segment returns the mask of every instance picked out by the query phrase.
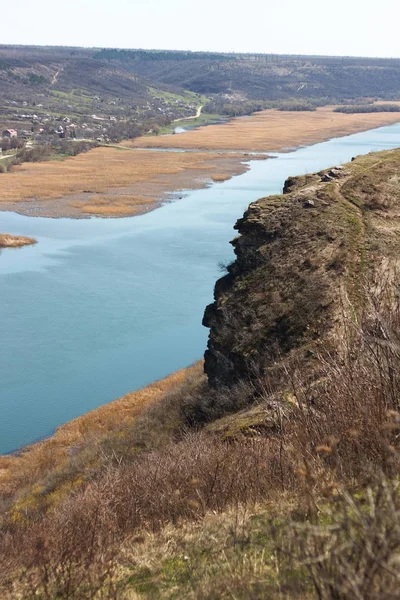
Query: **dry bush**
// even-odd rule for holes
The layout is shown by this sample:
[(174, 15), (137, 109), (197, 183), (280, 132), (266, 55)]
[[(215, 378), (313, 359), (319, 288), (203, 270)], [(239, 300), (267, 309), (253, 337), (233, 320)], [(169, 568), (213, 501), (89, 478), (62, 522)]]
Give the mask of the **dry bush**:
[(21, 236), (17, 236), (5, 233), (0, 233), (0, 248), (11, 247), (22, 247), (20, 246), (35, 244), (36, 240), (33, 238)]
[(400, 573), (399, 569), (400, 551), (400, 499), (398, 483), (382, 478), (373, 486), (359, 493), (340, 492), (334, 503), (321, 507), (320, 511), (307, 521), (294, 523), (279, 530), (273, 528), (282, 568), (286, 569), (304, 567), (307, 571), (316, 597), (322, 600), (385, 600), (400, 598)]
[(73, 494), (53, 511), (39, 521), (17, 526), (11, 523), (4, 527), (1, 541), (1, 569), (3, 590), (7, 590), (7, 579), (25, 594), (34, 589), (46, 599), (54, 597), (92, 599), (102, 591), (112, 598), (115, 564), (114, 560), (119, 544), (136, 531), (144, 529), (156, 531), (169, 522), (176, 524), (182, 519), (200, 519), (209, 511), (223, 512), (227, 507), (241, 505), (254, 506), (256, 502), (271, 496), (282, 487), (282, 477), (295, 482), (297, 478), (288, 464), (283, 474), (277, 450), (277, 441), (264, 439), (228, 444), (216, 438), (194, 433), (178, 444), (172, 444), (162, 452), (155, 452), (144, 455), (131, 465), (108, 469), (100, 480), (90, 483), (84, 491)]
[(52, 153), (52, 149), (48, 146), (38, 145), (31, 148), (24, 147), (16, 152), (16, 158), (17, 164), (24, 162), (37, 162), (44, 161), (48, 160)]
[(399, 466), (397, 454), (392, 451), (398, 445), (398, 423), (400, 376), (400, 306), (397, 300), (388, 294), (387, 288), (372, 297), (365, 309), (360, 326), (348, 320), (343, 340), (343, 348), (335, 355), (322, 353), (317, 357), (320, 366), (318, 382), (311, 382), (295, 369), (288, 373), (297, 405), (292, 417), (290, 437), (307, 469), (314, 470), (319, 463), (341, 481), (365, 482), (379, 470), (389, 475), (396, 474)]
[(231, 179), (232, 176), (229, 174), (220, 174), (218, 175), (214, 175), (211, 177), (214, 182), (223, 182), (228, 180)]
[(3, 574), (13, 574), (0, 583), (1, 598), (12, 598), (20, 597), (27, 599), (40, 597), (44, 600), (59, 598), (67, 600), (91, 600), (95, 598), (110, 600), (119, 597), (114, 581), (116, 566), (116, 548), (114, 531), (108, 522), (106, 528), (101, 516), (102, 507), (100, 503), (94, 508), (88, 501), (79, 505), (73, 502), (67, 502), (56, 514), (50, 515), (41, 523), (35, 524), (30, 535), (28, 531), (19, 530), (18, 535), (9, 533), (0, 541), (9, 551), (2, 554), (0, 565)]
[(360, 329), (351, 326), (345, 337), (346, 346), (341, 357), (319, 356), (324, 368), (323, 386), (306, 386), (298, 373), (291, 373), (293, 388), (298, 404), (291, 427), (290, 439), (302, 464), (297, 472), (304, 480), (297, 519), (288, 526), (270, 529), (276, 537), (276, 545), (286, 569), (303, 567), (307, 569), (315, 595), (322, 600), (360, 600), (400, 598), (400, 498), (398, 481), (400, 461), (399, 447), (400, 417), (399, 408), (400, 346), (399, 342), (400, 318), (398, 301), (384, 285), (369, 302)]

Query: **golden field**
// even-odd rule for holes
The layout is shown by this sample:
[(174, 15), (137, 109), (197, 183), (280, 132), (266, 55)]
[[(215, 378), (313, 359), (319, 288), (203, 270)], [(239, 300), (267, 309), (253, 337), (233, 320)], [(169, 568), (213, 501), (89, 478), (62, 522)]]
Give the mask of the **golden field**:
[(122, 216), (138, 214), (154, 208), (156, 203), (163, 199), (165, 193), (190, 188), (203, 187), (209, 183), (212, 175), (225, 177), (244, 172), (247, 167), (240, 163), (249, 158), (238, 154), (220, 155), (216, 153), (178, 152), (173, 153), (101, 147), (84, 154), (69, 158), (64, 161), (52, 161), (36, 163), (26, 163), (16, 167), (13, 172), (1, 174), (0, 183), (0, 208), (4, 210), (12, 210), (37, 216), (70, 216), (75, 217), (87, 214), (110, 216)]
[(334, 106), (326, 106), (311, 112), (296, 112), (272, 110), (266, 110), (248, 117), (238, 117), (224, 124), (212, 125), (194, 130), (178, 135), (174, 134), (157, 137), (140, 137), (133, 142), (134, 147), (159, 148), (172, 148), (207, 150), (232, 150), (277, 152), (292, 149), (299, 146), (308, 145), (336, 137), (352, 134), (357, 132), (395, 123), (400, 121), (400, 112), (350, 114), (334, 113)]

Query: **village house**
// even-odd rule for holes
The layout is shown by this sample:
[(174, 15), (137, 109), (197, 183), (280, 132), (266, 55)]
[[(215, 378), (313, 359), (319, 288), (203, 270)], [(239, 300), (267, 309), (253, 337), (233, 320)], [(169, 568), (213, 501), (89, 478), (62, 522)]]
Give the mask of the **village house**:
[(7, 129), (2, 132), (2, 136), (10, 138), (17, 137), (17, 131), (14, 129)]

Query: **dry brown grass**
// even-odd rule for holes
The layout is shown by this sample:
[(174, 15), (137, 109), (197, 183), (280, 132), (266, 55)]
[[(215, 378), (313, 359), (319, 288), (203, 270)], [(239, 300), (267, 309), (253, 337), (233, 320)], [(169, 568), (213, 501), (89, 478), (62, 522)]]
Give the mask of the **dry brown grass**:
[(195, 365), (172, 374), (165, 378), (137, 391), (129, 393), (116, 400), (91, 411), (59, 427), (51, 437), (40, 442), (27, 447), (19, 453), (6, 456), (0, 456), (0, 494), (7, 496), (11, 494), (20, 486), (27, 486), (32, 481), (41, 479), (48, 471), (61, 467), (68, 458), (73, 448), (82, 444), (93, 438), (98, 437), (134, 420), (146, 407), (159, 400), (170, 390), (182, 384), (185, 380), (202, 372), (202, 361)]
[(274, 110), (263, 111), (248, 117), (242, 117), (236, 118), (226, 124), (212, 125), (178, 135), (170, 135), (155, 137), (145, 137), (137, 138), (132, 145), (136, 147), (156, 147), (165, 148), (169, 147), (187, 149), (192, 148), (204, 150), (228, 150), (237, 149), (245, 151), (283, 151), (296, 147), (324, 141), (330, 138), (342, 136), (398, 122), (400, 118), (399, 113), (342, 114), (333, 112), (333, 106), (319, 108), (311, 112), (286, 112)]
[(77, 209), (85, 214), (112, 217), (119, 217), (127, 215), (138, 214), (146, 211), (153, 204), (152, 200), (144, 196), (137, 196), (126, 194), (122, 194), (116, 195), (108, 194), (106, 195), (96, 195), (93, 199), (92, 203), (78, 202), (69, 202), (69, 206)]
[(10, 234), (4, 233), (0, 233), (0, 248), (5, 248), (20, 247), (37, 243), (36, 239), (30, 237), (20, 236), (15, 236)]
[(107, 216), (133, 215), (155, 207), (157, 202), (163, 199), (163, 193), (189, 188), (204, 187), (210, 180), (211, 175), (217, 170), (225, 172), (229, 176), (245, 171), (247, 167), (241, 164), (246, 157), (239, 155), (222, 156), (216, 153), (184, 152), (170, 153), (127, 149), (107, 148), (102, 147), (63, 161), (52, 161), (37, 163), (26, 163), (16, 167), (13, 172), (3, 174), (0, 181), (0, 209), (15, 210), (16, 202), (19, 212), (29, 211), (32, 215), (32, 207), (41, 207), (41, 216), (78, 216), (83, 213)]
[(231, 175), (227, 174), (223, 174), (219, 175), (214, 175), (212, 176), (212, 180), (215, 182), (223, 182), (229, 180), (231, 177)]

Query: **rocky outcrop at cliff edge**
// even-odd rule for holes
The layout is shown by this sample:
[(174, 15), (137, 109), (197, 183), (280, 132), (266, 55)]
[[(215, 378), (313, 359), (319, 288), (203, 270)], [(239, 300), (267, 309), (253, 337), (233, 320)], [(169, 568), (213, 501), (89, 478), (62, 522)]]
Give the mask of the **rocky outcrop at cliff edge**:
[(261, 199), (251, 205), (235, 226), (239, 234), (232, 242), (236, 256), (226, 275), (215, 284), (214, 303), (206, 308), (203, 324), (210, 329), (208, 348), (205, 353), (205, 371), (212, 386), (229, 386), (241, 380), (261, 375), (279, 359), (295, 352), (300, 357), (312, 356), (316, 347), (322, 343), (333, 350), (342, 331), (345, 303), (356, 311), (363, 305), (364, 281), (391, 261), (395, 262), (400, 250), (400, 188), (397, 177), (400, 163), (400, 149), (360, 157), (344, 167), (336, 167), (316, 174), (287, 179), (283, 194)]

